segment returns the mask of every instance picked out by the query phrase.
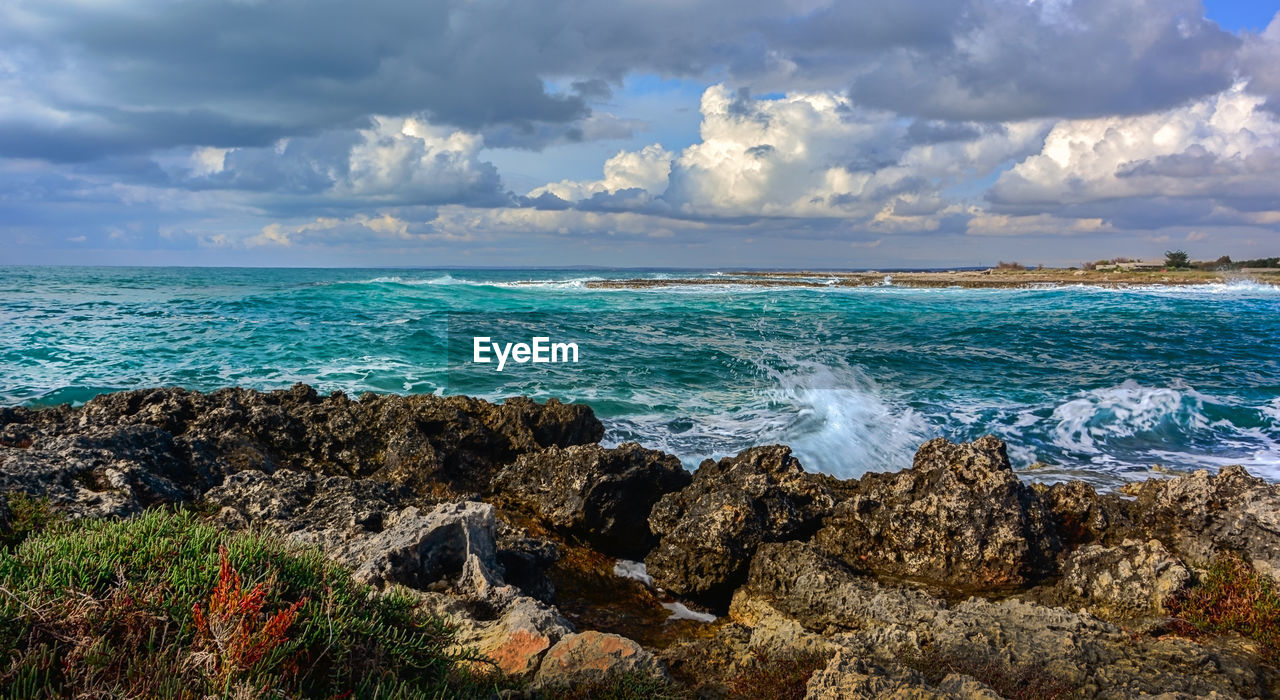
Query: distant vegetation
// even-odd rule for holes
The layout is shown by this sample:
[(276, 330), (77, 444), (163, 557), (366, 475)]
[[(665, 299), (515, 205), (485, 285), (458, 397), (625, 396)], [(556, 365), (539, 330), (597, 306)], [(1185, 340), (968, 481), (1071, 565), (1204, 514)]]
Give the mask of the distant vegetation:
[(1182, 250), (1177, 250), (1173, 251), (1166, 251), (1164, 261), (1166, 267), (1172, 269), (1182, 269), (1190, 267), (1190, 258), (1188, 253)]
[[(1168, 269), (1192, 269), (1206, 271), (1237, 271), (1243, 269), (1257, 269), (1261, 268), (1272, 269), (1280, 268), (1280, 257), (1276, 257), (1234, 261), (1228, 256), (1223, 256), (1211, 261), (1191, 261), (1186, 251), (1166, 251), (1163, 266)], [(1081, 269), (1091, 271), (1116, 265), (1141, 262), (1137, 259), (1126, 257), (1115, 257), (1082, 263)]]

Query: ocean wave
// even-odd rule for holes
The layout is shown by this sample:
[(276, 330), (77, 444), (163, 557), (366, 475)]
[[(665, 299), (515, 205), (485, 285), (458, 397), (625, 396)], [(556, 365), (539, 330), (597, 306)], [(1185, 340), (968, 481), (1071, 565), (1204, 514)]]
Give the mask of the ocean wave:
[[(701, 459), (726, 457), (752, 446), (777, 443), (788, 444), (805, 469), (851, 479), (868, 472), (908, 468), (919, 444), (938, 434), (924, 415), (889, 398), (857, 368), (846, 363), (773, 357), (756, 360), (769, 385), (744, 396), (733, 411), (716, 411), (723, 401), (691, 396), (679, 410), (681, 415), (674, 418), (669, 412), (607, 420), (610, 444), (631, 440), (678, 455), (687, 467), (695, 467)], [(662, 396), (632, 398), (639, 402), (663, 403)]]
[(1057, 422), (1052, 431), (1056, 444), (1065, 449), (1086, 454), (1103, 454), (1101, 445), (1118, 438), (1128, 438), (1143, 435), (1155, 439), (1209, 428), (1209, 422), (1204, 412), (1204, 401), (1197, 393), (1186, 389), (1142, 386), (1129, 379), (1119, 386), (1094, 390), (1058, 406), (1053, 412), (1051, 420)]

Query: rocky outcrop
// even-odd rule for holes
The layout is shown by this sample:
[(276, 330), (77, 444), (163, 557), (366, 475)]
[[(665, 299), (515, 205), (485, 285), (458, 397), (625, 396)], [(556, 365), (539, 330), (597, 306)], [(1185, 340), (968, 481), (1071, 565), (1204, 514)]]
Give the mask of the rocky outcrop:
[(688, 488), (663, 496), (649, 515), (650, 530), (661, 537), (657, 546), (644, 560), (656, 584), (675, 593), (721, 603), (744, 578), (752, 555), (760, 543), (808, 538), (841, 496), (842, 483), (829, 477), (805, 472), (786, 446), (750, 448), (735, 457), (701, 463)]
[(466, 397), (366, 395), (355, 401), (338, 392), (323, 397), (307, 385), (298, 385), (287, 391), (261, 392), (244, 389), (223, 389), (206, 394), (173, 388), (121, 392), (99, 396), (80, 407), (63, 406), (40, 410), (9, 408), (0, 412), (0, 489), (23, 489), (49, 498), (63, 508), (85, 516), (128, 515), (152, 504), (189, 500), (234, 472), (252, 469), (269, 472), (282, 468), (353, 477), (369, 477), (406, 485), (423, 494), (444, 490), (464, 495), (486, 490), (493, 475), (520, 455), (550, 447), (598, 442), (604, 430), (587, 406), (513, 398), (500, 405)]
[[(1180, 638), (1200, 631), (1166, 619), (1163, 603), (1196, 583), (1194, 569), (1229, 551), (1273, 577), (1280, 573), (1280, 489), (1235, 467), (1124, 487), (1121, 494), (1099, 493), (1083, 482), (1027, 486), (1011, 470), (1002, 443), (992, 437), (960, 445), (937, 439), (922, 446), (911, 469), (845, 481), (806, 472), (784, 446), (759, 447), (685, 472), (674, 457), (635, 445), (601, 448), (601, 425), (586, 407), (513, 399), (499, 405), (462, 397), (324, 396), (300, 385), (284, 392), (151, 390), (105, 395), (79, 408), (0, 409), (0, 492), (23, 491), (36, 499), (0, 500), (0, 547), (21, 535), (43, 503), (78, 517), (127, 517), (153, 505), (191, 503), (223, 526), (272, 530), (323, 552), (374, 586), (418, 597), (423, 609), (456, 624), (459, 643), (482, 653), (532, 693), (588, 686), (625, 672), (668, 677), (715, 698), (776, 661), (802, 673), (774, 675), (810, 697), (992, 698), (1001, 695), (1099, 698), (1272, 697), (1280, 693), (1280, 679), (1263, 636)], [(670, 621), (667, 612), (691, 601), (708, 603), (728, 619)], [(645, 559), (652, 586), (617, 579), (618, 557)]]
[(1087, 545), (1073, 552), (1065, 561), (1057, 590), (1062, 596), (1056, 602), (1074, 607), (1085, 607), (1098, 617), (1130, 626), (1142, 628), (1154, 626), (1165, 616), (1165, 603), (1171, 596), (1184, 590), (1191, 582), (1192, 572), (1157, 540), (1146, 541), (1127, 540), (1116, 546)]
[(1052, 518), (1054, 528), (1063, 547), (1069, 549), (1084, 544), (1103, 542), (1108, 543), (1129, 537), (1137, 536), (1137, 531), (1129, 516), (1127, 503), (1123, 501), (1114, 493), (1099, 494), (1091, 485), (1081, 481), (1067, 481), (1051, 485), (1036, 484), (1032, 486)]
[(20, 491), (49, 500), (62, 510), (79, 517), (122, 517), (137, 514), (148, 506), (191, 500), (212, 482), (212, 472), (194, 467), (184, 459), (181, 446), (165, 430), (149, 425), (92, 425), (67, 434), (42, 435), (27, 429), (27, 424), (11, 424), (5, 426), (7, 436), (21, 435), (20, 447), (0, 447), (0, 492)]
[(955, 604), (916, 588), (892, 584), (861, 576), (802, 542), (761, 546), (756, 556), (749, 581), (734, 597), (731, 616), (748, 627), (780, 614), (826, 636), (856, 658), (871, 662), (865, 666), (841, 669), (840, 678), (822, 682), (822, 687), (897, 687), (904, 681), (909, 688), (917, 679), (902, 680), (889, 664), (905, 664), (931, 669), (944, 668), (999, 679), (1004, 678), (1069, 690), (1068, 697), (1127, 698), (1182, 691), (1197, 696), (1217, 692), (1228, 698), (1266, 696), (1278, 681), (1276, 671), (1260, 664), (1247, 653), (1203, 646), (1182, 638), (1139, 638), (1091, 615), (1011, 599), (993, 600), (974, 598)]
[(1248, 474), (1241, 466), (1230, 466), (1213, 475), (1206, 470), (1166, 480), (1151, 480), (1127, 487), (1125, 491), (1137, 497), (1133, 509), (1137, 523), (1184, 560), (1200, 565), (1206, 564), (1222, 551), (1239, 553), (1258, 570), (1280, 581), (1280, 488)]
[(957, 445), (940, 438), (927, 442), (918, 451), (912, 468), (901, 472), (867, 474), (850, 487), (851, 494), (837, 505), (814, 540), (820, 548), (856, 569), (965, 590), (987, 590), (1026, 585), (1049, 573), (1058, 544), (1049, 515), (1032, 488), (1022, 483), (1010, 467), (1003, 443), (990, 435), (971, 443)]
[(641, 559), (657, 541), (649, 531), (648, 516), (654, 505), (664, 494), (684, 488), (692, 478), (674, 456), (630, 443), (612, 449), (591, 445), (555, 447), (521, 456), (496, 476), (493, 482), (494, 491), (523, 504), (561, 532), (579, 538), (604, 553), (624, 558)]

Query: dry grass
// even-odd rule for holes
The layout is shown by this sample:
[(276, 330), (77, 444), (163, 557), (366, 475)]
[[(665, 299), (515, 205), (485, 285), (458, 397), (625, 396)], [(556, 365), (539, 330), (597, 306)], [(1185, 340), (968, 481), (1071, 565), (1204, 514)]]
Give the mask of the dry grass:
[(1010, 700), (1056, 700), (1073, 697), (1077, 689), (1069, 682), (1051, 673), (1040, 664), (1024, 664), (1012, 665), (992, 656), (963, 649), (945, 649), (934, 646), (925, 646), (918, 650), (910, 649), (901, 651), (897, 656), (900, 663), (921, 673), (929, 683), (936, 684), (952, 673), (967, 675), (989, 686), (1000, 695)]
[(1260, 655), (1269, 663), (1280, 661), (1280, 593), (1270, 578), (1256, 571), (1237, 555), (1229, 553), (1217, 557), (1197, 584), (1167, 600), (1166, 607), (1173, 619), (1171, 627), (1174, 632), (1197, 638), (1236, 633), (1257, 643)]
[(779, 700), (803, 700), (808, 682), (815, 672), (826, 665), (829, 659), (829, 654), (797, 652), (768, 653), (756, 648), (746, 663), (727, 680), (727, 687), (735, 697), (773, 698)]

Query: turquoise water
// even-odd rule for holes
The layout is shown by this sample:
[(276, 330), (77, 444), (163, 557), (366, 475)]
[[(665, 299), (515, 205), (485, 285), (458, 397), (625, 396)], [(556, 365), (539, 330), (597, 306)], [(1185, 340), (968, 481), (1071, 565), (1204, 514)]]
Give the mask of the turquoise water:
[[(936, 435), (965, 440), (991, 432), (1008, 440), (1015, 465), (1042, 480), (1081, 476), (1107, 486), (1153, 473), (1238, 463), (1275, 480), (1280, 473), (1280, 289), (1250, 282), (1189, 288), (966, 290), (892, 287), (800, 289), (720, 285), (628, 290), (588, 290), (587, 279), (714, 274), (658, 271), (356, 270), (0, 267), (0, 404), (44, 405), (84, 401), (101, 392), (166, 384), (205, 390), (231, 385), (278, 389), (302, 380), (325, 390), (556, 397), (591, 404), (606, 424), (608, 442), (631, 440), (675, 453), (689, 464), (767, 442), (791, 443), (807, 467), (843, 476), (908, 466), (917, 444)], [(502, 341), (526, 341), (536, 334), (579, 345), (578, 364), (509, 364), (503, 372), (469, 362), (473, 337), (482, 333)]]

